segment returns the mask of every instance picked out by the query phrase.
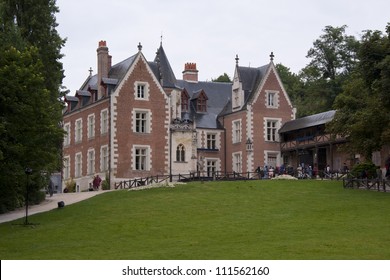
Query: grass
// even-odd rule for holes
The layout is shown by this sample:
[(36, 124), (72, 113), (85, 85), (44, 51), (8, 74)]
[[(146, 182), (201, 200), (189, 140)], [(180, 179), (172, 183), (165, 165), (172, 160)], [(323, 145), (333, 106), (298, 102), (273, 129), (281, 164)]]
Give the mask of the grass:
[(0, 259), (171, 259), (298, 259), (362, 259), (366, 260), (379, 259), (390, 259), (390, 194), (359, 190), (343, 189), (341, 182), (331, 181), (278, 181), (264, 181), (192, 183), (171, 188), (163, 188), (138, 191), (118, 191), (105, 193), (82, 202), (29, 217), (29, 221), (37, 224), (33, 226), (20, 226), (22, 219), (0, 225)]

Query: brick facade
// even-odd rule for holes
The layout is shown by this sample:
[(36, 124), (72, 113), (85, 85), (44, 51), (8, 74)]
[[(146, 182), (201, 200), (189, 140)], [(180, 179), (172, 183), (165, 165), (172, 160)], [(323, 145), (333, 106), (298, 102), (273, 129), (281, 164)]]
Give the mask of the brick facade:
[(94, 175), (99, 174), (103, 179), (107, 177), (112, 187), (115, 182), (127, 179), (157, 175), (199, 172), (204, 176), (212, 176), (214, 172), (252, 172), (259, 165), (280, 164), (281, 159), (277, 129), (285, 122), (294, 119), (294, 110), (277, 73), (273, 62), (259, 68), (238, 67), (238, 59), (233, 83), (202, 82), (197, 79), (198, 70), (195, 63), (186, 63), (183, 73), (183, 80), (176, 79), (161, 44), (154, 61), (147, 61), (142, 52), (142, 46), (138, 45), (138, 53), (117, 64), (112, 65), (106, 42), (100, 41), (97, 50), (98, 72), (95, 76), (90, 75), (75, 96), (68, 96), (64, 99), (68, 105), (63, 117), (64, 129), (69, 132), (65, 139), (63, 152), (64, 162), (63, 178), (65, 182), (71, 178), (75, 180), (79, 190), (87, 189), (92, 181)]

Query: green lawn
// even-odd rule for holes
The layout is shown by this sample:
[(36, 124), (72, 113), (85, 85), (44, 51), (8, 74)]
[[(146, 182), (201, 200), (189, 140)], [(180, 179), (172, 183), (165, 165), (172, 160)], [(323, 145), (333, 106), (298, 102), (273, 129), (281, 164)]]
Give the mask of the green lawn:
[(121, 191), (109, 192), (79, 203), (45, 213), (34, 215), (28, 218), (35, 226), (21, 226), (23, 219), (0, 225), (0, 259), (191, 259), (373, 259), (390, 259), (390, 194), (371, 191), (343, 189), (341, 182), (304, 180), (296, 181), (267, 181), (191, 183), (170, 188), (162, 188), (137, 191)]

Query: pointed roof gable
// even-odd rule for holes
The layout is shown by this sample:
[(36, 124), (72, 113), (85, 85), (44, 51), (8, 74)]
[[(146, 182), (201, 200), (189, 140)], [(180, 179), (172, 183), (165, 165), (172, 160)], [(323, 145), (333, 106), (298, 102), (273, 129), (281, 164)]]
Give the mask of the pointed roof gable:
[(162, 43), (156, 53), (156, 56), (153, 62), (149, 63), (153, 71), (163, 87), (168, 88), (177, 88), (176, 83), (177, 85), (177, 81), (168, 59), (164, 50)]
[(245, 94), (245, 105), (247, 102), (247, 100), (249, 100), (265, 76), (268, 68), (269, 64), (256, 68), (237, 66), (237, 71), (239, 79), (242, 84), (242, 89), (244, 90)]

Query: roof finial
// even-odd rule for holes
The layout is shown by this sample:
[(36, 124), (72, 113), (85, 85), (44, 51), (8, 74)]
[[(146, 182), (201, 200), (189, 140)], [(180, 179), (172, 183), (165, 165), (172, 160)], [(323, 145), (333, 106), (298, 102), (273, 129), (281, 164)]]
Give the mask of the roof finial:
[(239, 59), (238, 55), (237, 53), (235, 58), (236, 62), (236, 65), (238, 65)]
[(91, 66), (89, 70), (88, 69), (89, 73), (89, 77), (93, 76), (92, 75), (92, 73), (93, 71)]
[(270, 60), (273, 61), (274, 57), (274, 55), (272, 51), (270, 55)]
[(163, 37), (163, 33), (161, 30), (160, 42), (160, 46), (162, 46)]
[(140, 42), (139, 41), (138, 50), (141, 51), (142, 51), (142, 46)]

